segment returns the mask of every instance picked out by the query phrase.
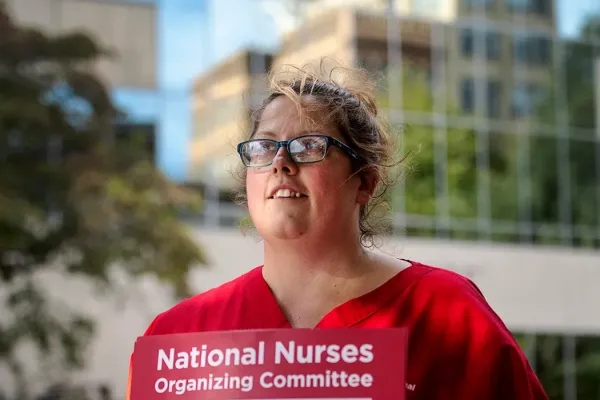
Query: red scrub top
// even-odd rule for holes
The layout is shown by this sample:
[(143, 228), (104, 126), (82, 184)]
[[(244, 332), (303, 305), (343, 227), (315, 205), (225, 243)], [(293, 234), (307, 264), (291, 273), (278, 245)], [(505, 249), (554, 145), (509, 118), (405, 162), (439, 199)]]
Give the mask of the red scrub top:
[[(548, 400), (540, 383), (510, 332), (488, 304), (475, 284), (468, 279), (451, 271), (411, 262), (411, 266), (401, 271), (381, 286), (370, 292), (336, 307), (323, 317), (315, 328), (366, 327), (408, 327), (410, 331), (406, 386), (407, 400), (467, 399), (528, 400)], [(262, 275), (262, 267), (257, 267), (228, 283), (183, 301), (156, 317), (144, 335), (153, 335), (226, 330), (291, 328)]]

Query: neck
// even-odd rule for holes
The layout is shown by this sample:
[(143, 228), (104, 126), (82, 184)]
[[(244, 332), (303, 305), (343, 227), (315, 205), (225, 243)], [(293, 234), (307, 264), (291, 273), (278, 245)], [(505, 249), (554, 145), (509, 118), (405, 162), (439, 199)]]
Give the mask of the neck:
[(269, 276), (283, 282), (288, 280), (292, 281), (296, 279), (311, 280), (320, 277), (348, 279), (364, 273), (365, 262), (368, 257), (367, 252), (363, 249), (358, 240), (341, 241), (335, 244), (316, 240), (296, 239), (298, 240), (281, 240), (265, 242), (264, 249), (264, 266), (265, 276)]
[(336, 244), (322, 240), (311, 240), (307, 239), (281, 240), (265, 242), (263, 276), (269, 285), (292, 326), (303, 327), (314, 327), (322, 317), (334, 307), (348, 300), (364, 293), (365, 284), (370, 280), (365, 277), (373, 275), (373, 263), (370, 254), (362, 248), (358, 239), (339, 240)]

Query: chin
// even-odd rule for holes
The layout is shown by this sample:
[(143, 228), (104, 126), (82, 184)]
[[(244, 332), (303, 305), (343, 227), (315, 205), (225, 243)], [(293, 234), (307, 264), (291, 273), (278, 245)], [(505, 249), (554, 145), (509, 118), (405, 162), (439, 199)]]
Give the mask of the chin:
[(288, 240), (297, 239), (304, 235), (307, 231), (306, 224), (294, 223), (289, 221), (283, 222), (279, 223), (275, 222), (270, 226), (264, 227), (264, 234), (260, 236), (266, 239), (271, 238), (279, 240)]

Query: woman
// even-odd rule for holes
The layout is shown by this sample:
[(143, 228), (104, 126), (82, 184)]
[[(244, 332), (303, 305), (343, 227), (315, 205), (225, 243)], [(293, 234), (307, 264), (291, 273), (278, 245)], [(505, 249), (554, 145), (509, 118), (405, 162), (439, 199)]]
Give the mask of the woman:
[(543, 389), (513, 337), (473, 283), (458, 274), (413, 261), (397, 259), (368, 251), (365, 245), (372, 242), (374, 231), (368, 217), (386, 186), (389, 171), (394, 164), (395, 144), (378, 118), (372, 87), (363, 71), (346, 70), (344, 75), (351, 84), (342, 85), (299, 70), (290, 77), (272, 78), (271, 93), (254, 116), (252, 131), (237, 149), (246, 171), (241, 197), (247, 204), (253, 224), (264, 241), (264, 264), (226, 284), (186, 300), (156, 317), (147, 330), (146, 335), (222, 330), (289, 328), (382, 327), (408, 326), (411, 332), (406, 390), (408, 399), (547, 399)]

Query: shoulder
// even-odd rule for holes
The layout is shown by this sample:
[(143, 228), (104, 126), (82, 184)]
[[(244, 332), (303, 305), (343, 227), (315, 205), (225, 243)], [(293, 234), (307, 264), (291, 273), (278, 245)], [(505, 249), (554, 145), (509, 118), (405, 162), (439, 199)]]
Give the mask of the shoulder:
[(451, 270), (446, 269), (413, 261), (411, 261), (412, 265), (411, 269), (415, 269), (414, 273), (416, 277), (414, 284), (421, 288), (426, 287), (431, 288), (432, 286), (440, 289), (454, 291), (461, 293), (465, 292), (482, 296), (482, 294), (478, 287), (467, 277)]
[[(440, 377), (434, 379), (428, 390), (434, 391), (438, 388), (452, 388), (453, 398), (525, 399), (547, 399), (543, 389), (531, 368), (526, 357), (510, 331), (486, 300), (481, 290), (468, 278), (455, 272), (422, 264), (417, 266), (418, 277), (413, 280), (408, 290), (414, 319), (411, 328), (411, 335), (413, 365), (421, 365), (423, 374)], [(470, 377), (468, 384), (464, 381), (465, 375)], [(445, 384), (440, 383), (446, 378)]]
[(191, 332), (218, 329), (210, 325), (217, 323), (226, 315), (231, 315), (232, 310), (241, 308), (246, 294), (260, 272), (260, 267), (257, 267), (236, 278), (209, 290), (184, 300), (156, 316), (147, 329), (144, 336)]
[(447, 339), (456, 339), (468, 337), (475, 338), (485, 337), (504, 344), (513, 345), (515, 344), (512, 334), (501, 319), (488, 302), (479, 287), (470, 279), (458, 273), (446, 269), (420, 264), (416, 264), (421, 271), (419, 276), (410, 287), (410, 296), (417, 310), (420, 310), (420, 319), (428, 325), (432, 324), (442, 329)]
[(415, 271), (416, 275), (410, 289), (417, 298), (421, 297), (425, 300), (438, 307), (466, 306), (470, 308), (480, 309), (483, 311), (493, 311), (486, 300), (484, 294), (476, 284), (471, 279), (456, 272), (438, 267), (417, 263), (413, 263), (413, 267), (417, 267)]

